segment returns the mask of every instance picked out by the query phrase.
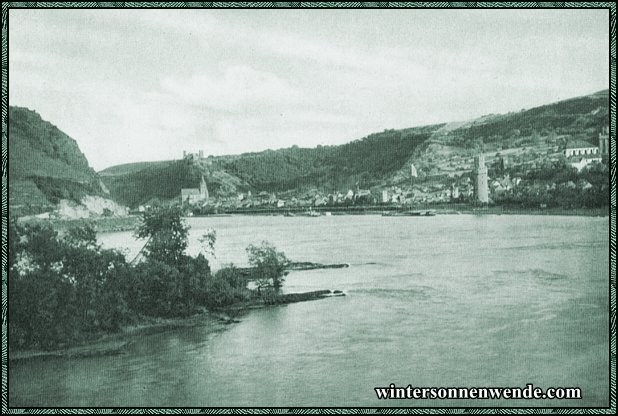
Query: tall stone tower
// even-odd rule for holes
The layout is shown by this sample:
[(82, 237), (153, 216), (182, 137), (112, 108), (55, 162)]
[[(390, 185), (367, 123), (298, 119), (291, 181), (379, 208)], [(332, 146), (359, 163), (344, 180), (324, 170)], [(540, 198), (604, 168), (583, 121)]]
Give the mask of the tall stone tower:
[(480, 154), (475, 157), (474, 165), (475, 183), (474, 181), (475, 189), (475, 201), (478, 203), (489, 203), (488, 186), (488, 178), (487, 167), (485, 166), (484, 155)]
[(200, 195), (202, 200), (208, 200), (209, 198), (209, 194), (206, 182), (203, 175), (201, 176), (200, 189)]
[(599, 134), (599, 153), (603, 156), (607, 156), (609, 153), (609, 127), (607, 126), (602, 129), (602, 130)]

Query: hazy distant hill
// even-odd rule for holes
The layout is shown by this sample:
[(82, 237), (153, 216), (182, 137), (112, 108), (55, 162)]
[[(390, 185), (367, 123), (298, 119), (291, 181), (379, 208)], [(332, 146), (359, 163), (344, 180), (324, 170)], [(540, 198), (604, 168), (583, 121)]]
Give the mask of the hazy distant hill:
[(608, 89), (593, 94), (504, 115), (490, 115), (466, 122), (433, 125), (397, 130), (386, 130), (340, 146), (319, 146), (315, 148), (291, 148), (210, 158), (199, 161), (180, 160), (163, 162), (146, 162), (114, 166), (99, 173), (117, 201), (134, 206), (154, 198), (169, 199), (179, 196), (181, 187), (197, 187), (201, 174), (206, 177), (211, 195), (229, 195), (247, 190), (276, 192), (317, 188), (328, 192), (353, 188), (357, 184), (362, 187), (395, 184), (409, 172), (409, 166), (413, 161), (422, 173), (429, 175), (441, 173), (439, 163), (441, 150), (467, 156), (479, 146), (513, 147), (529, 145), (529, 136), (551, 134), (576, 136), (586, 140), (594, 138), (600, 128), (608, 124)]
[(18, 214), (42, 212), (55, 204), (61, 199), (72, 199), (77, 201), (85, 195), (104, 195), (98, 175), (89, 165), (87, 160), (74, 140), (50, 123), (44, 120), (35, 111), (19, 107), (9, 107), (9, 132), (8, 136), (9, 156), (9, 203), (11, 215)]

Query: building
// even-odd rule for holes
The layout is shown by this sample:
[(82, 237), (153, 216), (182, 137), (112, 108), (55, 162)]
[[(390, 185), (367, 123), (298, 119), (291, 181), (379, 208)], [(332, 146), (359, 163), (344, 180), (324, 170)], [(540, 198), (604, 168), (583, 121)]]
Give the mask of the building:
[(325, 206), (328, 204), (328, 200), (327, 197), (319, 195), (316, 195), (316, 196), (313, 202), (313, 205), (317, 207), (321, 206)]
[(487, 168), (485, 164), (484, 154), (480, 154), (475, 157), (474, 164), (475, 183), (474, 191), (475, 201), (479, 203), (489, 203), (488, 184), (488, 175)]
[(453, 183), (451, 186), (451, 200), (455, 201), (459, 200), (460, 196), (460, 194), (459, 187), (455, 184)]
[(600, 154), (590, 154), (592, 155), (587, 155), (580, 157), (572, 157), (569, 161), (571, 166), (575, 168), (580, 171), (589, 165), (596, 162), (598, 163), (602, 163), (602, 158)]
[(198, 160), (204, 159), (204, 155), (203, 150), (199, 150), (198, 153), (194, 153), (188, 152), (185, 150), (183, 150), (183, 159)]
[(203, 202), (207, 202), (209, 198), (209, 194), (204, 176), (202, 174), (199, 188), (181, 188), (181, 204), (184, 205), (185, 203), (189, 204), (193, 204)]
[(599, 134), (599, 154), (600, 152), (602, 158), (607, 159), (609, 155), (609, 127), (607, 126), (602, 129), (602, 130)]
[(568, 158), (575, 156), (579, 156), (590, 155), (599, 153), (599, 147), (595, 146), (588, 142), (581, 140), (573, 140), (568, 142), (564, 151), (565, 156)]
[(354, 199), (355, 203), (362, 204), (368, 204), (373, 203), (373, 199), (370, 190), (362, 189), (358, 189), (357, 193), (354, 195)]
[(404, 204), (406, 201), (405, 197), (403, 194), (399, 193), (392, 195), (391, 200), (392, 203), (400, 204)]
[(382, 203), (388, 203), (389, 201), (389, 195), (387, 190), (383, 190), (382, 193)]
[(601, 163), (603, 159), (603, 152), (608, 151), (608, 146), (609, 130), (606, 126), (599, 134), (599, 145), (598, 147), (588, 142), (580, 140), (567, 143), (564, 153), (567, 158), (570, 165), (580, 171), (592, 163), (598, 162)]

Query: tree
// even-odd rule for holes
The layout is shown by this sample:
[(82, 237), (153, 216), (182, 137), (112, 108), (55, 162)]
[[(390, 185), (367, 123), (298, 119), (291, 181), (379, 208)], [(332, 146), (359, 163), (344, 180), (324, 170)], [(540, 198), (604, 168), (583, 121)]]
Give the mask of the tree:
[(79, 340), (100, 330), (114, 330), (129, 319), (129, 311), (124, 287), (128, 274), (128, 266), (123, 255), (117, 251), (103, 249), (97, 244), (95, 231), (89, 226), (74, 228), (61, 236), (48, 225), (24, 225), (11, 228), (11, 250), (16, 256), (12, 261), (9, 277), (10, 342), (13, 347), (51, 348), (63, 343)]
[(286, 268), (290, 261), (283, 252), (278, 252), (273, 245), (266, 241), (262, 241), (260, 245), (249, 245), (246, 250), (248, 254), (250, 263), (256, 270), (257, 281), (258, 287), (272, 286), (277, 291), (282, 287), (286, 273)]
[(250, 292), (246, 289), (247, 283), (247, 278), (231, 263), (210, 276), (208, 283), (206, 303), (210, 306), (218, 308), (227, 306), (239, 301), (247, 300), (250, 296)]
[(71, 246), (76, 247), (80, 247), (90, 249), (95, 249), (99, 248), (97, 241), (96, 230), (89, 224), (79, 227), (74, 227), (69, 229), (65, 237), (65, 241)]
[(538, 144), (541, 140), (541, 136), (536, 129), (533, 129), (531, 135), (531, 143), (536, 144)]
[(202, 245), (200, 253), (207, 257), (215, 258), (216, 230), (212, 229), (208, 229), (198, 240)]
[(176, 265), (180, 264), (184, 257), (184, 252), (188, 244), (188, 227), (182, 218), (182, 211), (180, 207), (161, 207), (155, 210), (145, 212), (143, 217), (142, 222), (136, 231), (136, 236), (143, 239), (148, 238), (145, 248), (145, 254), (147, 258), (159, 261), (169, 265)]

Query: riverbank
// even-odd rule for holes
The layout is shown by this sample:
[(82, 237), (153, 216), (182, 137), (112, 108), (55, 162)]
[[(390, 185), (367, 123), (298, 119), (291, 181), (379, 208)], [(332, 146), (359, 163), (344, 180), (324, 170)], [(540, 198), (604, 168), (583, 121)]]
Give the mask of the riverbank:
[[(439, 206), (420, 206), (409, 209), (415, 211), (430, 211), (438, 215), (542, 215), (596, 217), (609, 217), (609, 207), (599, 208), (529, 208), (496, 206), (478, 207), (467, 205), (441, 205)], [(141, 221), (141, 215), (130, 215), (126, 217), (106, 217), (87, 219), (28, 219), (18, 218), (17, 222), (21, 224), (30, 224), (49, 225), (61, 232), (72, 228), (90, 225), (99, 233), (130, 231), (136, 230)], [(349, 207), (334, 211), (327, 207), (321, 207), (314, 212), (320, 213), (319, 217), (329, 214), (334, 216), (351, 215), (380, 215), (384, 213), (395, 213), (407, 211), (394, 207), (375, 207)], [(213, 214), (193, 217), (248, 216), (289, 216), (284, 209), (257, 209), (255, 210), (244, 210), (230, 211), (225, 214)]]
[(102, 217), (94, 218), (72, 219), (58, 219), (18, 218), (16, 223), (23, 224), (29, 224), (50, 225), (55, 229), (59, 231), (65, 231), (71, 228), (82, 227), (88, 225), (94, 228), (95, 231), (99, 233), (110, 232), (131, 231), (136, 229), (139, 225), (141, 221), (141, 216), (135, 215), (131, 215), (124, 217)]
[(135, 338), (146, 335), (183, 327), (200, 326), (206, 327), (209, 332), (215, 332), (225, 328), (226, 320), (218, 314), (204, 310), (192, 316), (187, 317), (163, 319), (159, 318), (143, 318), (142, 322), (125, 326), (118, 332), (101, 335), (95, 338), (83, 341), (75, 345), (65, 346), (51, 351), (39, 350), (27, 350), (9, 351), (8, 356), (9, 362), (30, 359), (66, 358), (75, 358), (112, 355), (122, 354)]
[(426, 205), (412, 206), (404, 208), (388, 205), (337, 207), (312, 207), (312, 215), (305, 215), (307, 210), (298, 208), (291, 209), (263, 208), (228, 210), (223, 214), (215, 214), (195, 215), (195, 217), (207, 217), (239, 215), (260, 216), (313, 217), (351, 215), (370, 215), (393, 214), (415, 211), (420, 213), (429, 212), (439, 215), (459, 215), (463, 214), (484, 215), (547, 215), (570, 216), (584, 216), (588, 217), (609, 216), (609, 207), (595, 208), (538, 208), (503, 206), (492, 206), (480, 207), (468, 204), (442, 204), (438, 205)]
[(558, 208), (519, 208), (495, 206), (493, 207), (486, 207), (455, 209), (435, 209), (436, 214), (445, 215), (453, 214), (460, 215), (466, 214), (479, 215), (540, 215), (563, 216), (603, 217), (609, 216), (609, 208), (576, 208), (572, 209)]
[(185, 327), (200, 327), (202, 332), (213, 333), (224, 330), (228, 325), (241, 322), (237, 318), (250, 310), (285, 305), (293, 303), (345, 296), (341, 290), (319, 290), (308, 292), (284, 294), (274, 297), (261, 299), (257, 298), (250, 301), (235, 304), (217, 311), (210, 311), (205, 309), (194, 315), (186, 317), (164, 319), (160, 318), (145, 318), (141, 323), (124, 326), (118, 333), (105, 334), (93, 339), (83, 341), (78, 344), (47, 351), (41, 350), (21, 350), (8, 352), (8, 361), (13, 362), (24, 360), (61, 358), (68, 359), (123, 354), (136, 338), (147, 335)]

